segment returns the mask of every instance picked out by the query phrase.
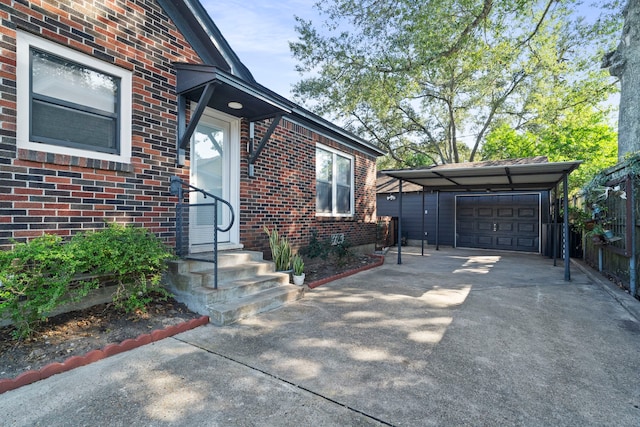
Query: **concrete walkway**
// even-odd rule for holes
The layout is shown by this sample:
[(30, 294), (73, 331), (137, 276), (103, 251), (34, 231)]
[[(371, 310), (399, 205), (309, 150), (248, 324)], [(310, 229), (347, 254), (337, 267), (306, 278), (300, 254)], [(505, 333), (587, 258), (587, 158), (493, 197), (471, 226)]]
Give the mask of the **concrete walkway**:
[(574, 267), (570, 284), (563, 281), (563, 268), (540, 256), (453, 249), (429, 250), (424, 258), (416, 248), (403, 249), (403, 265), (396, 265), (396, 254), (390, 252), (384, 266), (327, 284), (307, 293), (304, 300), (228, 327), (202, 327), (0, 395), (1, 425), (218, 426), (349, 426), (372, 425), (417, 426), (639, 426), (640, 418), (640, 303), (618, 290), (605, 286)]

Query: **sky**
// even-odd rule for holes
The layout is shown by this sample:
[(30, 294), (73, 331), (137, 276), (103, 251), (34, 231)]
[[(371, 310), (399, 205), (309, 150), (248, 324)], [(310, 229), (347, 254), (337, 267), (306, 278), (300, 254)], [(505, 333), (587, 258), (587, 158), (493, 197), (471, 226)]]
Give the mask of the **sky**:
[[(318, 24), (321, 18), (313, 6), (315, 0), (255, 0), (251, 1), (241, 0), (200, 0), (203, 5), (234, 51), (253, 75), (257, 82), (292, 101), (291, 86), (302, 78), (295, 70), (296, 61), (292, 57), (288, 42), (298, 40), (294, 15)], [(589, 19), (593, 19), (596, 14), (587, 6), (594, 1), (586, 1), (579, 13)]]
[(244, 0), (200, 0), (203, 5), (234, 51), (259, 83), (287, 98), (292, 99), (291, 86), (302, 78), (295, 70), (296, 61), (292, 57), (288, 42), (297, 40), (294, 15), (307, 19), (318, 20), (318, 15), (313, 8), (313, 0), (248, 1)]

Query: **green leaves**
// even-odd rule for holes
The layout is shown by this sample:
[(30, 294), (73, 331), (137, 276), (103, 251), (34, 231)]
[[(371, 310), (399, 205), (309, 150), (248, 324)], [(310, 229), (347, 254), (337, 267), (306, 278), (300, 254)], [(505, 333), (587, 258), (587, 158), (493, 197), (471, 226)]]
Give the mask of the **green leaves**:
[(73, 254), (67, 251), (59, 236), (45, 235), (25, 244), (17, 244), (13, 251), (0, 252), (0, 319), (10, 315), (16, 328), (16, 336), (28, 336), (37, 322), (46, 319), (47, 315), (56, 307), (76, 299), (95, 285), (92, 281), (78, 281), (72, 290), (70, 286), (73, 277), (78, 270), (79, 263)]
[(505, 124), (494, 129), (490, 132), (482, 150), (482, 158), (487, 159), (499, 159), (546, 156), (553, 162), (576, 160), (583, 160), (583, 164), (569, 176), (569, 190), (573, 193), (583, 186), (599, 171), (615, 164), (617, 160), (617, 136), (614, 130), (606, 124), (605, 113), (586, 105), (582, 106), (557, 117), (555, 121), (549, 123), (532, 121), (520, 130), (516, 130)]
[(292, 254), (290, 243), (284, 236), (280, 236), (276, 228), (275, 227), (271, 232), (265, 225), (264, 230), (269, 237), (269, 243), (273, 260), (275, 264), (276, 271), (286, 271), (290, 269), (290, 266)]
[(427, 162), (421, 165), (475, 160), (488, 132), (502, 125), (517, 130), (529, 122), (552, 123), (574, 107), (576, 102), (598, 105), (617, 89), (605, 70), (600, 70), (601, 53), (617, 44), (616, 35), (621, 22), (613, 17), (616, 10), (602, 8), (602, 19), (592, 23), (577, 18), (578, 0), (559, 1), (553, 0), (461, 0), (389, 1), (319, 0), (316, 7), (327, 19), (319, 23), (298, 20), (299, 41), (291, 43), (292, 54), (299, 61), (298, 69), (305, 77), (295, 87), (296, 98), (320, 114), (339, 120), (349, 129), (388, 150), (390, 154), (384, 161), (392, 167), (414, 166), (417, 159)]
[(165, 267), (165, 261), (172, 256), (165, 246), (156, 236), (145, 229), (111, 223), (105, 230), (75, 235), (66, 245), (59, 236), (44, 235), (28, 242), (16, 244), (13, 251), (0, 251), (0, 318), (10, 317), (15, 325), (15, 337), (27, 337), (39, 321), (44, 321), (54, 309), (66, 303), (80, 300), (100, 285), (99, 279), (118, 284), (113, 299), (114, 305), (125, 311), (142, 310), (155, 297), (165, 298), (168, 294), (160, 285), (161, 275)]

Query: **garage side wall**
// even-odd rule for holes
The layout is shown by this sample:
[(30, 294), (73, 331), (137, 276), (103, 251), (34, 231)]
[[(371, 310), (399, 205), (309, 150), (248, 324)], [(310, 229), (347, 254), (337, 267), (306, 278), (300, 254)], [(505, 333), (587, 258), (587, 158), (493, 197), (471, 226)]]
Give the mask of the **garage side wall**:
[[(402, 226), (404, 235), (410, 240), (422, 240), (422, 193), (404, 193), (403, 198), (403, 222)], [(454, 243), (454, 230), (455, 222), (454, 207), (455, 195), (451, 193), (441, 193), (439, 197), (440, 204), (439, 221), (439, 244), (452, 247)], [(429, 192), (424, 194), (425, 200), (425, 208), (427, 212), (424, 216), (426, 234), (425, 239), (427, 244), (436, 244), (436, 228), (437, 194)], [(377, 204), (377, 212), (378, 216), (398, 217), (399, 211), (399, 199), (395, 193), (395, 200), (387, 200), (387, 193), (378, 195)]]

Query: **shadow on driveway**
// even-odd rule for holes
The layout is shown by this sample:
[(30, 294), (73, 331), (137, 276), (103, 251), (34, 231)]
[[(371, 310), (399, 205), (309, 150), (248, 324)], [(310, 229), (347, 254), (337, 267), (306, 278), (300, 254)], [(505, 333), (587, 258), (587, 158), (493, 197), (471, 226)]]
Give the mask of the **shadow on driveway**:
[[(140, 425), (280, 425), (437, 425), (568, 425), (637, 425), (640, 418), (640, 371), (637, 366), (640, 349), (640, 323), (605, 287), (578, 269), (573, 269), (571, 283), (563, 280), (563, 268), (538, 255), (429, 248), (423, 258), (417, 248), (403, 248), (403, 264), (397, 266), (395, 254), (388, 254), (385, 265), (316, 288), (298, 302), (227, 327), (201, 327), (121, 355), (0, 395), (0, 410), (11, 425), (58, 425), (81, 424)], [(24, 402), (38, 402), (27, 411), (20, 409)]]

